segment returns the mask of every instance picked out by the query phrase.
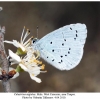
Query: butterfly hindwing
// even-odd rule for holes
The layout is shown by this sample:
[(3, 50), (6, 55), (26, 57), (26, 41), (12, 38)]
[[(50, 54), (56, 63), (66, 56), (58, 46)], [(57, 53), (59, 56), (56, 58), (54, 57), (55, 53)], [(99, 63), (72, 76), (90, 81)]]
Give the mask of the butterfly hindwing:
[(73, 68), (78, 65), (82, 57), (83, 53), (83, 48), (86, 40), (87, 34), (87, 30), (85, 24), (76, 23), (78, 24), (73, 24), (67, 25), (52, 32), (46, 35), (41, 39), (37, 42), (36, 43), (34, 46), (35, 49), (40, 52), (40, 57), (42, 58), (49, 63), (58, 69), (63, 70), (69, 70)]

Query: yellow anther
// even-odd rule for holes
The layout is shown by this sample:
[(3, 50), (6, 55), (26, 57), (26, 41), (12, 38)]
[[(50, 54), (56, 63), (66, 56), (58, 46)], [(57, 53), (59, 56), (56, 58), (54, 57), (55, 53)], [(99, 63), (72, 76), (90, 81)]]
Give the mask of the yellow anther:
[(42, 61), (39, 61), (35, 59), (34, 62), (38, 64), (42, 64)]
[(42, 63), (41, 69), (44, 69), (45, 67), (44, 63), (43, 65)]
[(38, 61), (38, 64), (42, 64), (42, 61)]
[(37, 60), (35, 58), (34, 62), (37, 63)]

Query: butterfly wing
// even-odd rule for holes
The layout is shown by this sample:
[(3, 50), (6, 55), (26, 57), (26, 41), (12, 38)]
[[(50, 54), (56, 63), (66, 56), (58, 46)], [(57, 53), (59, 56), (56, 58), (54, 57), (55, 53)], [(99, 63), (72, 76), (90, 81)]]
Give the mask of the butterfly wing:
[(37, 43), (33, 45), (34, 49), (40, 52), (40, 57), (42, 58), (49, 63), (55, 67), (60, 70), (69, 70), (73, 68), (78, 65), (80, 61), (82, 58), (83, 53), (83, 49), (86, 39), (87, 35), (87, 31), (86, 26), (85, 24), (76, 23), (78, 24), (73, 24), (67, 25), (52, 32), (48, 34), (41, 39), (37, 42), (35, 42)]

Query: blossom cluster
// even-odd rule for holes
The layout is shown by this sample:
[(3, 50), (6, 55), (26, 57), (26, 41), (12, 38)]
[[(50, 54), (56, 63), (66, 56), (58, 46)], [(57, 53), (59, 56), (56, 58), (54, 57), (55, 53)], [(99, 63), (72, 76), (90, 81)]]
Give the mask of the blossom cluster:
[(39, 61), (39, 53), (34, 51), (33, 47), (32, 46), (32, 39), (33, 37), (30, 38), (26, 41), (25, 41), (29, 34), (30, 34), (30, 30), (29, 32), (28, 28), (25, 34), (25, 26), (24, 29), (23, 29), (20, 41), (19, 43), (17, 40), (7, 41), (8, 40), (3, 41), (6, 43), (13, 44), (16, 48), (17, 46), (17, 52), (15, 53), (11, 50), (10, 49), (8, 50), (9, 54), (8, 59), (10, 64), (12, 65), (17, 64), (16, 70), (15, 68), (16, 73), (13, 78), (17, 78), (15, 77), (19, 76), (19, 72), (24, 71), (28, 72), (32, 80), (34, 80), (39, 83), (41, 82), (41, 79), (36, 76), (38, 75), (42, 72), (46, 73), (45, 72), (47, 71), (44, 71), (44, 69), (45, 65), (41, 63), (43, 62)]

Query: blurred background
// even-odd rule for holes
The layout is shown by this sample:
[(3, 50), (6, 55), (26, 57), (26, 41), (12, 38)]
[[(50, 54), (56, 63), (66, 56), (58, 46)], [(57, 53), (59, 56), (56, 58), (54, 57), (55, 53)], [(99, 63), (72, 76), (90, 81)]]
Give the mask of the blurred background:
[[(26, 72), (22, 72), (19, 77), (14, 80), (11, 80), (12, 91), (15, 92), (28, 92), (26, 91), (33, 92), (100, 92), (100, 2), (0, 2), (0, 6), (4, 8), (3, 9), (0, 13), (0, 24), (1, 26), (5, 26), (6, 28), (5, 40), (10, 40), (14, 39), (19, 41), (24, 26), (26, 26), (26, 28), (30, 29), (31, 33), (30, 37), (33, 35), (35, 38), (37, 35), (37, 31), (36, 27), (39, 26), (39, 38), (41, 38), (45, 35), (52, 31), (65, 25), (76, 23), (82, 23), (86, 24), (88, 30), (86, 43), (84, 49), (84, 54), (82, 59), (79, 65), (73, 69), (69, 71), (61, 71), (48, 64), (44, 61), (43, 62), (46, 66), (47, 73), (42, 73), (37, 77), (41, 78), (42, 82), (43, 83), (36, 83), (35, 81), (31, 80), (29, 74)], [(7, 44), (5, 44), (5, 48), (8, 55), (8, 49), (12, 49), (15, 53), (16, 49), (13, 45)], [(0, 91), (3, 92), (2, 84), (0, 82)]]

